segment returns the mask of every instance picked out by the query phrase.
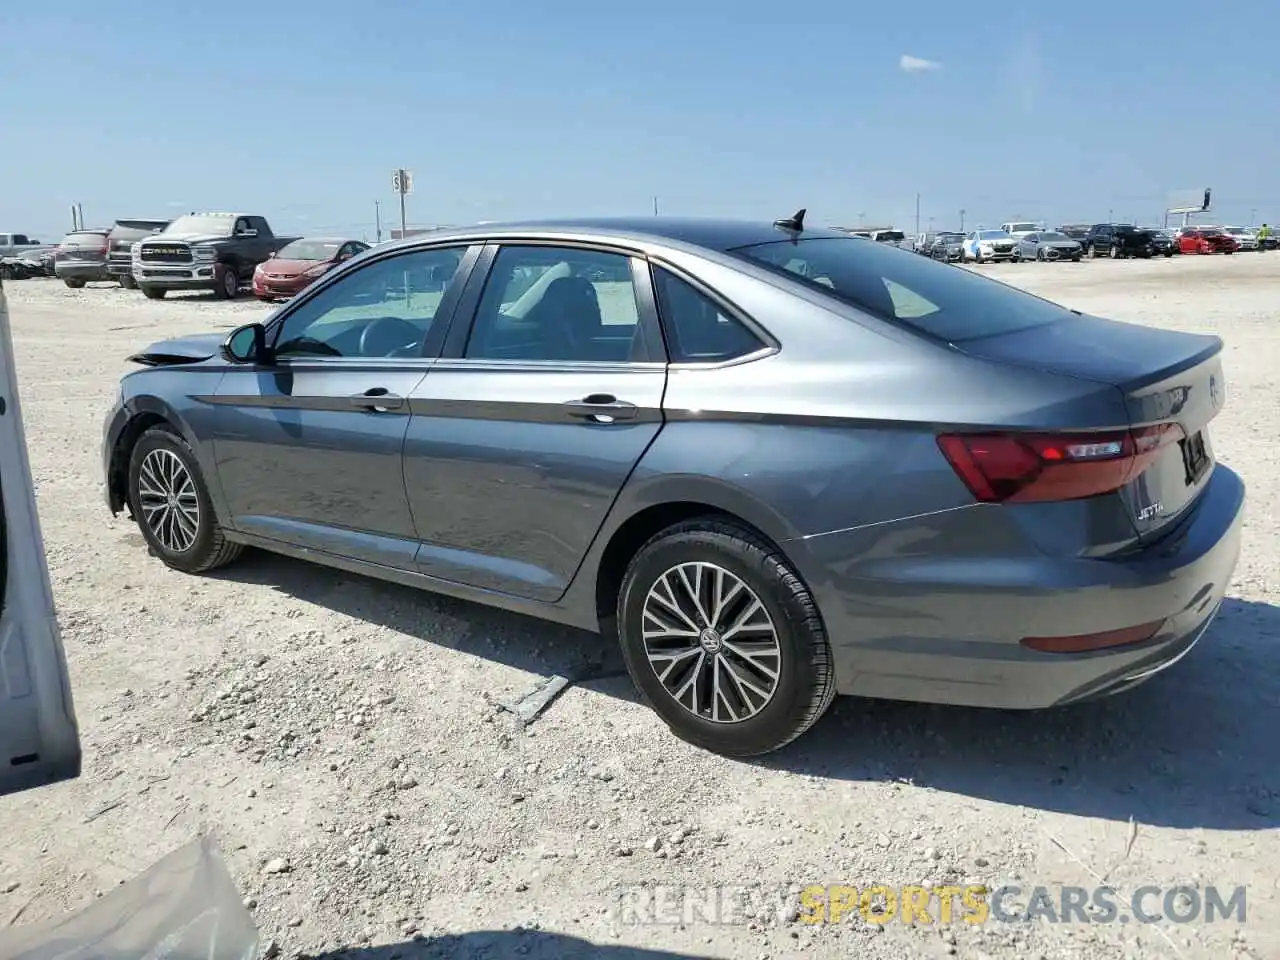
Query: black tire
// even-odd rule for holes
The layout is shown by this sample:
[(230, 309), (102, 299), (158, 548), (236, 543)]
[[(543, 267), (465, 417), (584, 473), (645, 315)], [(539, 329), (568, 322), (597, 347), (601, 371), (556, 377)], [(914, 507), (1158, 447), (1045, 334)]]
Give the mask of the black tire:
[(79, 289), (85, 287), (86, 281), (81, 279), (69, 278), (64, 278), (64, 282), (67, 287), (73, 289)]
[(1170, 258), (1174, 255), (1172, 250), (1168, 251), (1165, 251), (1163, 255), (1166, 258)]
[(1077, 255), (1072, 256), (1072, 262), (1079, 263), (1082, 259), (1081, 255), (1077, 254)]
[[(627, 568), (618, 597), (617, 622), (622, 652), (631, 677), (647, 703), (680, 739), (721, 755), (737, 757), (759, 756), (779, 749), (809, 730), (829, 707), (836, 693), (833, 659), (825, 629), (812, 595), (783, 554), (748, 527), (714, 517), (680, 523), (655, 535), (636, 554)], [(650, 591), (667, 572), (681, 563), (712, 563), (740, 580), (756, 597), (772, 622), (778, 648), (776, 686), (757, 712), (741, 720), (713, 720), (695, 714), (666, 689), (648, 657), (643, 631), (645, 601)], [(732, 619), (732, 610), (726, 610), (726, 622)]]
[(1092, 259), (1097, 257), (1098, 255), (1096, 246), (1093, 244), (1089, 244), (1086, 249), (1086, 253), (1088, 257)]
[(167, 293), (167, 289), (143, 285), (140, 288), (145, 297), (149, 299), (156, 300), (164, 299)]
[(124, 275), (119, 275), (118, 280), (121, 287), (127, 290), (133, 290), (137, 288), (137, 283), (133, 276), (128, 274), (122, 274)]
[(235, 299), (239, 295), (240, 280), (236, 270), (231, 265), (222, 265), (217, 274), (217, 280), (214, 290), (216, 299), (227, 300)]
[[(127, 491), (129, 508), (152, 554), (158, 557), (169, 567), (193, 574), (209, 571), (231, 562), (243, 551), (242, 545), (227, 540), (216, 516), (194, 452), (184, 439), (168, 425), (151, 427), (142, 434), (130, 454)], [(165, 544), (145, 520), (139, 484), (144, 462), (151, 453), (158, 451), (176, 457), (186, 471), (198, 510), (194, 535), (187, 546), (179, 550)]]
[(14, 268), (7, 264), (0, 264), (0, 281), (10, 281), (15, 279)]
[(1112, 259), (1121, 259), (1121, 252), (1118, 244), (1113, 243), (1109, 249), (1109, 257)]
[(1046, 259), (1046, 255), (1043, 249), (1037, 250), (1036, 258), (1037, 262), (1044, 262)]

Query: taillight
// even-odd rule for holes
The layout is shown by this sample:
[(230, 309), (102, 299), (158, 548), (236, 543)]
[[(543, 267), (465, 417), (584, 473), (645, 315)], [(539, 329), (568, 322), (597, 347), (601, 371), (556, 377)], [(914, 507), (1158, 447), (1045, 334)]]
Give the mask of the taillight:
[(1186, 436), (1177, 424), (1163, 424), (1133, 430), (1063, 434), (948, 434), (937, 437), (938, 445), (957, 474), (979, 502), (1035, 502), (1073, 500), (1114, 492), (1146, 470), (1164, 447)]

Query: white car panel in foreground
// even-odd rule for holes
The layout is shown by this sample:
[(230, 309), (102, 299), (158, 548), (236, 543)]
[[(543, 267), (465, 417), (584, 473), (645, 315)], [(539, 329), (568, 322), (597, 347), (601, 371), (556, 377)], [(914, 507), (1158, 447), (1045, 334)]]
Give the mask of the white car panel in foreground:
[(6, 300), (0, 279), (0, 499), (4, 509), (0, 521), (0, 591), (0, 732), (0, 796), (80, 776), (81, 748), (59, 628), (56, 619), (21, 415)]

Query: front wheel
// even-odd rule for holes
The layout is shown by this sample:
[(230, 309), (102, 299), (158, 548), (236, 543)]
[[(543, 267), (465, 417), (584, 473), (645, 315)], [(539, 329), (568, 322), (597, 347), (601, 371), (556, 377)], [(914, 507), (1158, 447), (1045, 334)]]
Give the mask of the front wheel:
[(122, 288), (128, 290), (133, 290), (137, 288), (137, 283), (134, 277), (128, 274), (123, 274), (119, 276), (119, 283)]
[(1163, 256), (1166, 258), (1171, 258), (1173, 255), (1173, 251), (1171, 250), (1169, 251), (1164, 252)]
[(223, 265), (215, 287), (215, 296), (219, 299), (235, 299), (239, 292), (240, 282), (239, 277), (234, 267), (229, 265)]
[(157, 300), (164, 299), (167, 293), (166, 289), (148, 286), (140, 286), (140, 288), (147, 299)]
[(1090, 258), (1097, 258), (1098, 254), (1096, 246), (1090, 243), (1087, 248), (1087, 256)]
[(86, 286), (86, 281), (80, 279), (68, 278), (64, 278), (64, 282), (67, 287), (71, 289), (80, 289)]
[(168, 566), (189, 573), (201, 573), (227, 564), (240, 554), (242, 546), (227, 540), (216, 516), (194, 452), (182, 437), (167, 426), (157, 426), (144, 432), (131, 453), (128, 480), (128, 499), (130, 511), (151, 551)]
[(628, 671), (647, 702), (678, 738), (725, 756), (748, 757), (773, 752), (805, 733), (825, 713), (835, 695), (835, 675), (829, 641), (812, 595), (784, 555), (748, 527), (708, 517), (676, 525), (655, 535), (636, 553), (624, 577), (617, 610), (620, 640)]

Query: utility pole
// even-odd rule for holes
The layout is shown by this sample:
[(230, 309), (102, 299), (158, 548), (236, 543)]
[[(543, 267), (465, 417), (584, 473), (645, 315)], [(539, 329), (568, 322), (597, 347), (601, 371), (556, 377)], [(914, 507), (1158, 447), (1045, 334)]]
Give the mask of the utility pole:
[(858, 222), (859, 228), (863, 226), (865, 218), (865, 212), (858, 212)]
[(375, 199), (376, 242), (380, 244), (382, 241), (382, 233), (380, 209), (380, 201)]
[(77, 203), (76, 206), (77, 209), (78, 225), (77, 229), (83, 230), (84, 226), (83, 209), (81, 204)]
[(960, 224), (960, 232), (963, 233), (964, 231), (964, 226), (966, 211), (963, 207), (959, 210)]
[(917, 236), (920, 234), (920, 193), (916, 192), (915, 219), (915, 232)]
[(659, 216), (659, 212), (658, 197), (655, 195), (653, 198), (653, 214), (655, 217)]
[(1254, 227), (1256, 220), (1256, 208), (1252, 208), (1250, 218), (1250, 227)]

